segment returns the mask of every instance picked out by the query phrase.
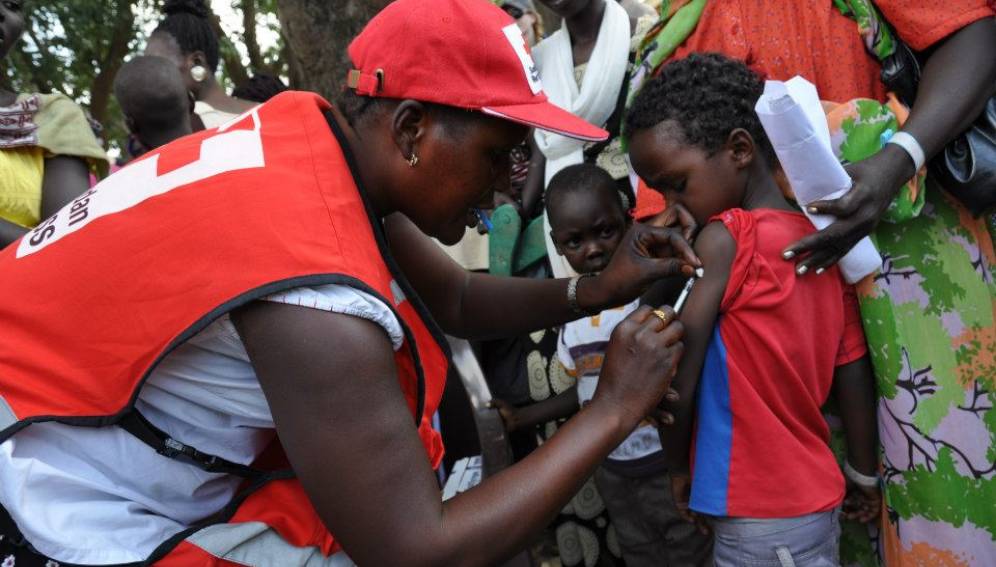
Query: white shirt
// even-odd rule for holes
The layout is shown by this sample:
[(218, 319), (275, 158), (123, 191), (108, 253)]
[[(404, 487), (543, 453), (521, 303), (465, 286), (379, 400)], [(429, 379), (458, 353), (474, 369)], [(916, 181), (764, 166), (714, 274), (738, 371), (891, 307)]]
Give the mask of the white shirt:
[[(205, 472), (195, 466), (158, 455), (152, 448), (117, 426), (101, 428), (75, 427), (51, 422), (32, 424), (0, 445), (0, 502), (25, 536), (40, 552), (60, 562), (91, 564), (125, 563), (143, 560), (160, 544), (189, 525), (223, 508), (233, 498), (241, 478)], [(275, 436), (273, 418), (239, 335), (226, 314), (172, 352), (153, 370), (135, 405), (148, 420), (174, 438), (201, 451), (249, 465)], [(268, 301), (298, 305), (366, 318), (383, 326), (397, 351), (404, 338), (400, 323), (385, 304), (371, 295), (347, 286), (328, 285), (311, 288), (300, 288), (266, 297)]]
[(209, 129), (218, 127), (235, 118), (241, 114), (237, 113), (231, 113), (219, 110), (207, 103), (202, 101), (195, 101), (194, 112), (200, 117), (205, 128)]
[[(637, 300), (624, 306), (604, 311), (595, 316), (585, 318), (570, 322), (562, 328), (558, 342), (558, 357), (565, 368), (577, 377), (577, 391), (580, 405), (584, 405), (593, 398), (607, 347), (613, 329), (640, 305)], [(645, 423), (639, 426), (607, 457), (612, 460), (621, 461), (636, 460), (662, 450), (658, 432), (653, 426)]]

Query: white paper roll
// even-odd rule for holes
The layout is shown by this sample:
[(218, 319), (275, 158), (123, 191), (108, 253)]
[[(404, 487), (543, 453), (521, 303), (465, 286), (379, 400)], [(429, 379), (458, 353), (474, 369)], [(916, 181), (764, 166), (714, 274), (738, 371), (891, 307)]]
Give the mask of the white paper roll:
[[(797, 76), (787, 82), (767, 81), (764, 92), (756, 104), (755, 109), (778, 158), (799, 204), (804, 207), (812, 202), (839, 198), (850, 190), (851, 180), (833, 153), (830, 140), (829, 129), (816, 88), (802, 77)], [(881, 267), (882, 259), (870, 239), (866, 237), (857, 243), (838, 263), (847, 282), (854, 283)], [(830, 225), (836, 219), (827, 215), (811, 215), (806, 211), (806, 215), (818, 230)]]

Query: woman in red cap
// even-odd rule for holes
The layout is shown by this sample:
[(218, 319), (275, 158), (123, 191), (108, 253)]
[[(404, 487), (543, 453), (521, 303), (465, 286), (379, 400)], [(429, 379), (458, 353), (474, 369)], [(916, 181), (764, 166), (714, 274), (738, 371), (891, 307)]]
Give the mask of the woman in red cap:
[(442, 331), (467, 338), (517, 333), (550, 326), (632, 300), (656, 279), (690, 273), (697, 260), (677, 228), (636, 227), (608, 267), (597, 276), (544, 281), (505, 279), (465, 272), (450, 261), (426, 235), (454, 243), (477, 221), (473, 207), (491, 202), (493, 190), (509, 181), (509, 149), (522, 141), (529, 125), (591, 140), (606, 134), (547, 102), (515, 21), (485, 0), (398, 0), (385, 9), (350, 46), (349, 88), (336, 108), (308, 93), (285, 93), (219, 127), (189, 136), (147, 154), (83, 195), (0, 254), (0, 278), (1, 300), (0, 390), (0, 561), (10, 565), (154, 563), (164, 565), (489, 565), (513, 554), (551, 519), (603, 459), (662, 398), (681, 351), (681, 329), (670, 311), (641, 308), (614, 331), (595, 400), (528, 459), (443, 504), (433, 469), (442, 459), (442, 442), (429, 423), (440, 398), (448, 366)]

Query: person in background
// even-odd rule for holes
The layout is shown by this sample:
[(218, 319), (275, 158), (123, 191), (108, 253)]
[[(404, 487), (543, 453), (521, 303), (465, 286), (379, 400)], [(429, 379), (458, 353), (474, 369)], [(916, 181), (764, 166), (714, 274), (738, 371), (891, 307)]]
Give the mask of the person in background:
[(531, 47), (537, 44), (544, 36), (544, 31), (542, 17), (536, 9), (533, 0), (502, 0), (500, 7), (514, 19), (515, 19), (526, 41), (527, 46)]
[[(550, 180), (561, 168), (578, 163), (595, 163), (609, 172), (626, 195), (631, 196), (629, 171), (619, 136), (631, 57), (644, 34), (653, 25), (653, 18), (633, 19), (616, 0), (575, 0), (568, 2), (543, 2), (547, 7), (564, 19), (562, 27), (537, 45), (533, 51), (541, 80), (552, 100), (595, 124), (603, 125), (610, 133), (609, 139), (595, 144), (572, 140), (554, 133), (535, 132), (532, 140), (535, 146), (523, 195), (523, 209), (526, 216), (535, 211)], [(547, 247), (554, 276), (561, 277), (573, 274), (567, 262), (556, 253), (554, 244), (547, 238)]]
[(196, 101), (195, 110), (206, 128), (215, 128), (255, 106), (254, 102), (243, 100), (227, 95), (215, 76), (220, 60), (218, 39), (210, 22), (210, 10), (204, 0), (166, 0), (163, 6), (165, 17), (151, 35), (145, 50), (145, 55), (165, 57), (175, 63), (184, 79), (187, 90), (193, 93)]
[[(532, 144), (524, 142), (512, 150), (511, 159), (511, 178), (508, 190), (503, 192), (495, 192), (495, 207), (505, 204), (511, 204), (527, 222), (531, 218), (522, 209), (523, 191), (528, 176), (533, 148)], [(531, 48), (544, 37), (544, 29), (542, 17), (536, 9), (533, 0), (504, 0), (499, 6), (516, 21), (522, 33), (527, 45)]]
[(644, 3), (640, 0), (618, 0), (620, 5), (624, 8), (632, 20), (638, 20), (645, 17), (656, 17), (657, 13), (653, 8)]
[[(90, 169), (103, 175), (107, 169), (107, 156), (97, 140), (83, 111), (68, 98), (60, 94), (15, 93), (0, 86), (0, 204), (0, 248), (11, 243), (88, 189)], [(22, 0), (0, 1), (0, 59), (6, 58), (23, 33), (26, 22), (25, 4)]]
[[(899, 567), (944, 561), (989, 564), (996, 555), (996, 513), (974, 505), (987, 497), (996, 451), (996, 417), (992, 354), (996, 349), (996, 281), (995, 224), (973, 215), (932, 176), (917, 191), (907, 188), (917, 169), (910, 153), (897, 144), (888, 143), (858, 157), (851, 154), (853, 144), (834, 145), (853, 180), (853, 190), (840, 201), (812, 204), (816, 211), (838, 217), (833, 225), (785, 249), (786, 257), (806, 278), (835, 262), (861, 238), (871, 234), (884, 260), (881, 271), (856, 285), (880, 394), (880, 427), (887, 512), (871, 546), (864, 526), (844, 524), (849, 535), (841, 549), (843, 563), (881, 561)], [(789, 0), (708, 2), (674, 0), (667, 12), (680, 26), (660, 27), (661, 35), (648, 36), (640, 61), (647, 64), (649, 77), (661, 63), (697, 52), (718, 52), (744, 61), (768, 79), (785, 81), (799, 74), (814, 84), (823, 100), (841, 104), (857, 99), (888, 100), (878, 57), (869, 53), (900, 38), (925, 59), (915, 103), (900, 130), (914, 138), (928, 160), (979, 116), (996, 83), (996, 8), (989, 0), (955, 0), (933, 4), (900, 0), (855, 1)], [(658, 192), (639, 191), (636, 217), (650, 217), (662, 209)], [(845, 122), (859, 126), (868, 120), (854, 113)], [(840, 127), (833, 129), (834, 140), (847, 138)], [(684, 37), (668, 36), (668, 29), (684, 31)]]
[[(676, 421), (660, 431), (677, 508), (707, 516), (716, 535), (714, 557), (717, 567), (750, 565), (838, 565), (839, 512), (843, 501), (845, 515), (869, 522), (881, 511), (876, 446), (875, 389), (855, 295), (835, 266), (811, 278), (796, 277), (792, 266), (780, 259), (783, 247), (816, 231), (808, 219), (787, 202), (773, 176), (774, 152), (753, 109), (765, 86), (761, 78), (742, 63), (718, 54), (695, 55), (669, 64), (639, 94), (626, 118), (633, 166), (650, 188), (664, 193), (667, 203), (684, 205), (702, 228), (694, 245), (703, 262), (704, 275), (696, 281), (680, 318), (688, 330), (686, 348), (675, 382), (679, 400), (666, 403)], [(829, 427), (820, 411), (832, 390), (839, 403), (849, 451), (844, 471), (850, 488), (845, 501), (845, 481), (829, 446)], [(694, 458), (689, 454), (694, 437)]]
[(289, 90), (280, 78), (264, 73), (256, 73), (247, 82), (236, 87), (232, 92), (232, 96), (242, 100), (262, 103), (282, 92)]
[[(617, 537), (619, 549), (627, 567), (648, 567), (662, 565), (705, 565), (710, 563), (712, 554), (711, 539), (684, 521), (675, 507), (657, 428), (645, 419), (608, 457), (595, 472), (594, 481)], [(592, 164), (576, 164), (561, 170), (551, 181), (545, 200), (555, 245), (579, 274), (595, 274), (604, 269), (621, 243), (630, 220), (614, 181), (606, 171)], [(573, 382), (571, 386), (545, 400), (518, 408), (499, 400), (494, 401), (509, 429), (515, 431), (570, 417), (591, 400), (596, 389), (610, 335), (616, 326), (640, 305), (638, 299), (628, 304), (564, 324), (559, 334), (557, 359)]]
[(172, 62), (164, 58), (151, 56), (139, 56), (124, 64), (115, 78), (114, 91), (125, 118), (128, 129), (137, 142), (135, 157), (157, 148), (192, 132), (191, 118), (194, 106), (193, 98), (186, 89), (181, 76)]

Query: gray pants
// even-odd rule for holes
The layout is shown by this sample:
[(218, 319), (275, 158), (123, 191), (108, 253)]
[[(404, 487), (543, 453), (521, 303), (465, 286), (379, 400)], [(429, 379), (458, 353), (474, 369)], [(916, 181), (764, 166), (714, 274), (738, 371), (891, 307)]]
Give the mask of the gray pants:
[(738, 567), (746, 565), (753, 567), (835, 567), (839, 565), (838, 551), (840, 534), (839, 507), (834, 510), (792, 518), (713, 518), (712, 524), (715, 535), (714, 559), (716, 567)]
[(600, 466), (594, 476), (597, 488), (603, 499), (616, 532), (621, 552), (627, 567), (708, 566), (712, 564), (712, 537), (702, 534), (691, 524), (684, 521), (678, 514), (671, 497), (670, 478), (666, 473), (640, 478), (633, 478), (622, 475)]

